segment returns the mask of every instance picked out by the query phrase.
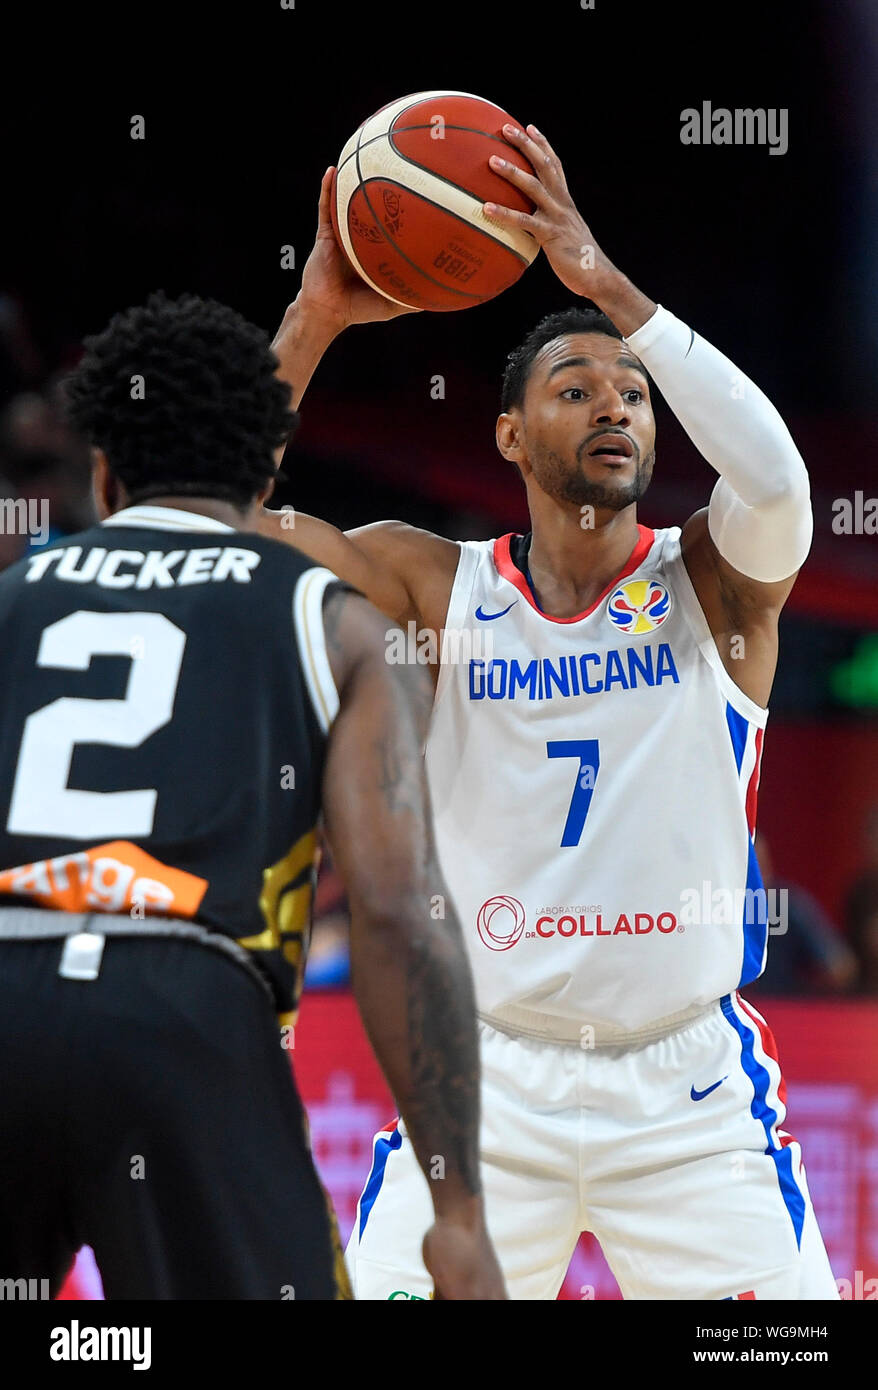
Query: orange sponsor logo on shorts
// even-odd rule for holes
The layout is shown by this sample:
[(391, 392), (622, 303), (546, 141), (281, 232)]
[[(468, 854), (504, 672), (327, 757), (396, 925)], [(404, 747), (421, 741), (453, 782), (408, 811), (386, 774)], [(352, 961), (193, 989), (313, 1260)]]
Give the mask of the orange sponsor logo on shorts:
[(137, 906), (140, 913), (192, 918), (198, 910), (208, 885), (206, 880), (162, 863), (129, 841), (115, 841), (72, 854), (29, 864), (0, 872), (0, 893), (31, 898), (35, 903), (48, 908), (72, 912), (129, 912)]

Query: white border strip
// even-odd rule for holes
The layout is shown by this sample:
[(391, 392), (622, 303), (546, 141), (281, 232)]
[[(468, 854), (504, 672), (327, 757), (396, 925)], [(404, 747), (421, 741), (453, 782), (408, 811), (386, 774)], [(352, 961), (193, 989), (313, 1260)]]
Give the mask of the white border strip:
[(293, 615), (296, 640), (302, 667), (314, 711), (323, 732), (327, 733), (339, 710), (339, 697), (327, 655), (322, 610), (324, 594), (328, 583), (340, 582), (337, 575), (323, 567), (313, 567), (304, 572), (297, 582), (293, 597)]

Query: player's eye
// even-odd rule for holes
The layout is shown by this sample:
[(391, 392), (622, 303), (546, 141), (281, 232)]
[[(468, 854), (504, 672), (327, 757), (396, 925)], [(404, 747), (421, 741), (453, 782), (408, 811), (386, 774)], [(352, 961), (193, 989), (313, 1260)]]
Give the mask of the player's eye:
[(645, 397), (644, 392), (638, 388), (631, 388), (623, 393), (624, 396), (628, 398), (632, 397), (636, 397), (636, 403), (640, 403)]
[(585, 399), (586, 394), (583, 388), (579, 387), (571, 387), (564, 390), (560, 393), (563, 398), (574, 400), (580, 400)]

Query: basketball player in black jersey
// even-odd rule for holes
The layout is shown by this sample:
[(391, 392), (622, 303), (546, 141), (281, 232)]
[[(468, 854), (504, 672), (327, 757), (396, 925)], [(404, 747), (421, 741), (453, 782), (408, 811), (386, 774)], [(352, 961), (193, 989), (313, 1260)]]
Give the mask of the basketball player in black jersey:
[(442, 877), (435, 858), (421, 755), (432, 694), (423, 668), (387, 664), (387, 622), (365, 599), (297, 551), (255, 534), (255, 519), (272, 487), (274, 452), (296, 421), (265, 337), (221, 304), (153, 296), (144, 307), (120, 315), (94, 340), (68, 386), (72, 418), (96, 445), (95, 492), (101, 523), (24, 559), (0, 576), (0, 1230), (0, 1270), (5, 1278), (49, 1278), (55, 1293), (80, 1245), (93, 1246), (108, 1298), (331, 1299), (350, 1296), (332, 1217), (310, 1155), (288, 1052), (306, 956), (321, 823), (324, 819), (351, 900), (353, 979), (365, 1025), (427, 1174), (437, 1215), (423, 1252), (441, 1298), (464, 1299), (506, 1296), (484, 1224), (477, 1157), (478, 1067), (472, 985), (453, 907), (438, 921), (429, 910)]

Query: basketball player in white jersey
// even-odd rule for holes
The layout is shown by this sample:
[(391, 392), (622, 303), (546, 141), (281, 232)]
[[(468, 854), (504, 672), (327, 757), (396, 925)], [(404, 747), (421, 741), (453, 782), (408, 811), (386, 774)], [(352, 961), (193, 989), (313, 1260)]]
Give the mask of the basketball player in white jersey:
[[(479, 1003), (483, 1070), (482, 1164), (488, 1222), (512, 1298), (554, 1299), (581, 1231), (595, 1233), (626, 1299), (835, 1299), (837, 1291), (810, 1202), (799, 1145), (784, 1129), (785, 1090), (771, 1032), (738, 991), (762, 972), (768, 920), (753, 845), (762, 740), (777, 657), (777, 617), (810, 547), (812, 527), (808, 474), (782, 419), (764, 395), (706, 340), (634, 287), (605, 257), (570, 199), (560, 162), (543, 136), (532, 126), (503, 132), (537, 170), (535, 178), (493, 158), (492, 165), (533, 202), (532, 216), (485, 204), (486, 215), (532, 233), (567, 289), (598, 306), (545, 320), (508, 361), (496, 444), (524, 479), (531, 518), (530, 535), (459, 544), (393, 521), (342, 532), (299, 514), (291, 531), (267, 513), (263, 525), (354, 584), (393, 620), (448, 634), (491, 632), (493, 659), (442, 660), (426, 757), (441, 862), (468, 940)], [(429, 1193), (401, 1122), (379, 1133), (348, 1254), (358, 1298), (428, 1298), (431, 1286), (419, 1253), (431, 1213)], [(324, 349), (344, 326), (402, 312), (348, 271), (330, 229), (328, 172), (323, 182), (318, 240), (274, 346), (297, 404)], [(636, 517), (653, 469), (655, 433), (649, 381), (653, 379), (703, 458), (719, 476), (708, 506), (678, 526), (654, 532)]]

